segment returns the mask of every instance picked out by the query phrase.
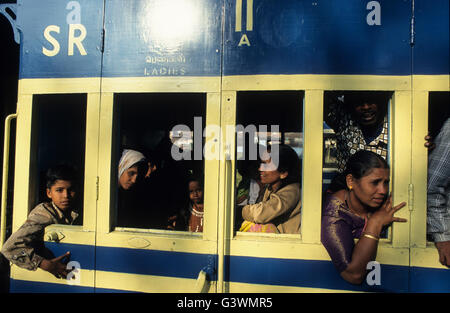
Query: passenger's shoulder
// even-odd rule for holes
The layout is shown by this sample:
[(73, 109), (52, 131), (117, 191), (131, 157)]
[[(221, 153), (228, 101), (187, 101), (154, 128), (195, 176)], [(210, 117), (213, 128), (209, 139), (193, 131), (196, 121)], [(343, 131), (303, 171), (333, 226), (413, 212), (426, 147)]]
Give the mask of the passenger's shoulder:
[(271, 196), (291, 201), (299, 202), (301, 195), (300, 184), (298, 183), (293, 183), (288, 185), (287, 185), (278, 190), (274, 193), (271, 194)]
[(53, 211), (51, 204), (45, 202), (38, 204), (29, 214), (27, 220), (39, 223), (48, 223), (53, 221), (54, 217), (52, 213)]
[(300, 190), (300, 183), (299, 183), (295, 182), (297, 183), (292, 183), (285, 186), (281, 189), (280, 190), (284, 189), (291, 190)]
[(323, 215), (333, 216), (337, 217), (340, 216), (342, 211), (346, 211), (346, 207), (345, 202), (341, 199), (335, 194), (328, 194), (325, 199), (323, 206)]
[(292, 183), (283, 187), (276, 192), (277, 193), (296, 193), (300, 194), (300, 184), (298, 183)]

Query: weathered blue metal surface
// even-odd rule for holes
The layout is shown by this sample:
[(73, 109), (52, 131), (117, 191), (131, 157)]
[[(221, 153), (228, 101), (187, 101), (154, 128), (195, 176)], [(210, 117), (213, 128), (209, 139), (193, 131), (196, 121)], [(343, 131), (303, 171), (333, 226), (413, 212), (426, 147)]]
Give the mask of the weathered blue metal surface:
[(221, 1), (213, 0), (191, 1), (183, 1), (111, 0), (106, 2), (105, 19), (105, 46), (103, 75), (108, 77), (127, 76), (139, 77), (144, 76), (220, 76), (220, 66), (222, 35), (221, 28), (222, 6)]
[[(251, 74), (365, 74), (388, 75), (410, 75), (410, 50), (409, 39), (410, 1), (363, 1), (359, 0), (343, 1), (324, 0), (320, 1), (292, 0), (279, 1), (265, 0), (253, 0), (253, 8), (245, 6), (251, 2), (244, 0), (241, 17), (235, 15), (234, 0), (228, 0), (226, 7), (226, 23), (225, 60), (224, 71), (225, 75)], [(244, 24), (239, 32), (236, 27), (235, 20), (240, 18), (245, 22), (248, 10), (253, 10), (253, 30), (247, 31), (248, 24)], [(371, 2), (379, 3), (379, 7), (367, 6)], [(248, 40), (242, 38), (247, 35)]]
[(450, 37), (450, 32), (449, 15), (450, 10), (449, 6), (450, 2), (447, 0), (436, 0), (432, 1), (422, 0), (415, 0), (415, 8), (414, 13), (415, 19), (415, 42), (413, 50), (413, 70), (414, 74), (430, 75), (437, 74), (450, 74), (450, 51), (449, 47)]
[(76, 1), (42, 0), (38, 1), (30, 0), (18, 0), (18, 6), (17, 23), (23, 34), (21, 49), (20, 67), (19, 78), (51, 78), (74, 77), (101, 77), (103, 11), (103, 0), (80, 0)]
[(431, 2), (416, 0), (413, 22), (412, 0), (346, 1), (318, 0), (314, 1), (298, 0), (189, 0), (169, 1), (147, 0), (85, 0), (71, 1), (49, 0), (18, 0), (17, 25), (23, 32), (20, 78), (95, 77), (202, 76), (273, 74), (349, 74), (396, 75), (425, 74), (449, 74), (449, 31), (448, 0), (438, 0)]

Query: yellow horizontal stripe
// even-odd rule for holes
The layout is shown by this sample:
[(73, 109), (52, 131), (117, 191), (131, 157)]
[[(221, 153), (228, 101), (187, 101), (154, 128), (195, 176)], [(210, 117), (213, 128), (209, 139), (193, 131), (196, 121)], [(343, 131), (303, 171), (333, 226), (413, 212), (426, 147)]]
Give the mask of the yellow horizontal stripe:
[(411, 248), (411, 265), (409, 266), (422, 267), (430, 268), (447, 269), (448, 271), (448, 268), (442, 265), (439, 261), (439, 255), (437, 250), (434, 245), (434, 243), (428, 242), (426, 248)]
[(60, 78), (38, 79), (23, 79), (19, 80), (19, 94), (44, 94), (67, 93), (91, 93), (100, 92), (100, 83), (101, 79), (97, 77), (92, 78)]
[[(96, 276), (97, 288), (102, 288), (151, 293), (157, 293), (166, 292), (175, 293), (196, 292), (197, 288), (197, 279), (190, 279), (169, 277), (148, 275), (142, 275), (123, 273), (100, 271), (96, 271)], [(211, 292), (215, 292), (215, 283), (206, 282), (208, 283), (206, 291)]]
[[(18, 280), (23, 280), (37, 282), (49, 283), (65, 285), (70, 285), (67, 279), (59, 279), (54, 276), (50, 273), (39, 268), (35, 271), (31, 271), (24, 269), (17, 267), (19, 266), (11, 265), (11, 278)], [(94, 287), (94, 270), (86, 270), (80, 269), (79, 276), (79, 286), (88, 287)]]
[(94, 245), (95, 241), (95, 232), (91, 231), (86, 231), (83, 226), (63, 225), (55, 224), (46, 227), (45, 231), (44, 240), (49, 240), (48, 236), (49, 236), (53, 233), (57, 234), (60, 243), (65, 243), (85, 245)]
[(411, 87), (411, 76), (388, 76), (366, 75), (244, 75), (239, 76), (223, 76), (223, 90), (304, 90), (308, 89), (329, 90), (409, 90)]
[[(254, 284), (240, 283), (236, 283), (232, 282), (227, 284), (226, 292), (235, 293), (348, 293), (356, 293), (355, 291), (351, 291), (328, 289), (314, 288), (302, 287), (282, 286), (272, 285)], [(229, 296), (232, 297), (232, 295)]]
[[(245, 256), (267, 258), (293, 259), (310, 260), (321, 260), (330, 261), (330, 256), (322, 244), (305, 244), (299, 241), (291, 240), (278, 240), (275, 234), (273, 238), (262, 237), (251, 239), (235, 239), (231, 241), (230, 248), (230, 254), (234, 256)], [(405, 249), (393, 248), (390, 242), (380, 241), (377, 254), (377, 261), (383, 264), (409, 266), (409, 249)]]
[[(331, 90), (411, 90), (411, 78), (414, 90), (445, 91), (450, 91), (450, 75), (423, 75), (401, 76), (363, 75), (317, 75), (306, 74), (302, 75), (247, 75), (223, 76), (222, 90), (304, 90), (308, 89)], [(107, 92), (220, 92), (221, 77), (197, 77), (177, 76), (175, 77), (122, 77), (112, 78), (108, 77), (78, 78), (47, 78), (23, 79), (19, 80), (19, 94), (83, 93)]]
[(413, 75), (413, 86), (414, 90), (431, 91), (450, 91), (450, 75)]
[(179, 76), (175, 77), (129, 77), (107, 78), (102, 78), (102, 91), (105, 92), (216, 92), (220, 91), (220, 84), (221, 80), (220, 77), (182, 77)]
[(169, 231), (150, 230), (147, 232), (134, 232), (116, 231), (106, 234), (97, 234), (97, 246), (131, 248), (181, 252), (207, 254), (217, 254), (216, 243), (215, 241), (202, 240), (202, 236), (193, 235), (183, 232), (179, 232), (179, 234), (176, 232), (169, 233)]

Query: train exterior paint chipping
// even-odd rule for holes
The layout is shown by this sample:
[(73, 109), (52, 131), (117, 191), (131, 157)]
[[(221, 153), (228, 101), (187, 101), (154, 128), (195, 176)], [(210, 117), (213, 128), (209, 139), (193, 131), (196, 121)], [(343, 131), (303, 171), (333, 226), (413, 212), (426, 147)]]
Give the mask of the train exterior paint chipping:
[[(58, 279), (39, 269), (35, 273), (11, 266), (11, 292), (324, 292), (351, 291), (414, 292), (450, 292), (450, 271), (439, 263), (437, 249), (426, 237), (426, 204), (427, 156), (423, 138), (428, 131), (428, 112), (430, 93), (450, 93), (449, 32), (449, 3), (445, 0), (348, 1), (260, 0), (76, 0), (18, 0), (13, 7), (17, 17), (13, 26), (20, 35), (20, 63), (15, 156), (13, 214), (12, 231), (17, 230), (37, 203), (40, 183), (38, 174), (67, 154), (83, 169), (83, 213), (81, 226), (52, 225), (46, 228), (45, 244), (56, 256), (71, 251), (74, 270), (72, 280)], [(347, 283), (339, 276), (320, 240), (322, 186), (333, 172), (332, 168), (324, 168), (324, 142), (330, 131), (323, 118), (324, 97), (328, 91), (382, 91), (392, 94), (389, 109), (389, 158), (394, 202), (408, 201), (408, 206), (397, 213), (408, 223), (394, 225), (378, 247), (377, 260), (381, 265), (376, 279), (357, 286)], [(133, 113), (126, 109), (147, 106), (160, 98), (163, 104), (154, 107), (152, 123), (181, 116), (193, 105), (203, 118), (202, 127), (214, 130), (203, 135), (218, 157), (212, 158), (202, 155), (199, 159), (204, 169), (205, 211), (203, 233), (118, 227), (115, 221), (117, 168), (120, 124), (133, 129)], [(302, 161), (302, 200), (301, 233), (294, 235), (251, 234), (239, 232), (234, 228), (237, 175), (235, 156), (241, 151), (234, 133), (227, 136), (227, 130), (246, 120), (246, 111), (254, 112), (255, 124), (276, 125), (283, 122), (283, 137), (299, 143), (296, 147)], [(83, 148), (68, 147), (54, 153), (49, 136), (62, 137), (56, 133), (57, 121), (49, 116), (51, 112), (75, 117), (70, 142)], [(271, 97), (282, 100), (277, 105), (288, 110), (279, 116), (266, 105), (252, 109), (250, 104)], [(187, 98), (185, 108), (174, 102)]]

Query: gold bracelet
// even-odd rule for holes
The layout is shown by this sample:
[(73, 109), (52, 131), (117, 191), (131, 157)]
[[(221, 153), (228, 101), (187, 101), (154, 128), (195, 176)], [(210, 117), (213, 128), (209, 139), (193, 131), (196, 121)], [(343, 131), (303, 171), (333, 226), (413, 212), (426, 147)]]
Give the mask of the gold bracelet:
[(379, 241), (379, 238), (369, 234), (364, 233), (363, 236), (374, 240)]

